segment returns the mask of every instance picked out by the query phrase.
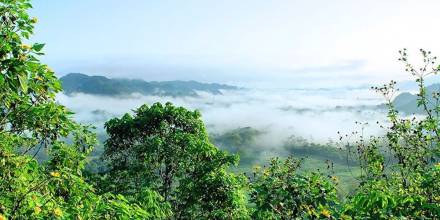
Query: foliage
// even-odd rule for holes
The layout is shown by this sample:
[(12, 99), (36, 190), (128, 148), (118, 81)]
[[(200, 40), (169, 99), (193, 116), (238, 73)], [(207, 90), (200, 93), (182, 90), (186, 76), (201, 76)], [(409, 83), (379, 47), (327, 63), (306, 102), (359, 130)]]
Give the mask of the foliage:
[(334, 208), (337, 203), (336, 189), (334, 183), (335, 179), (333, 180), (318, 173), (300, 174), (297, 172), (301, 164), (301, 160), (290, 157), (283, 161), (277, 159), (273, 159), (269, 167), (261, 170), (258, 167), (254, 175), (255, 179), (252, 184), (252, 189), (251, 200), (255, 205), (254, 219), (285, 219), (308, 218), (330, 218), (335, 212)]
[[(433, 103), (429, 100), (424, 81), (427, 76), (438, 73), (439, 69), (435, 64), (436, 58), (431, 56), (429, 51), (420, 50), (424, 61), (422, 67), (416, 69), (408, 62), (407, 50), (402, 50), (400, 59), (405, 65), (406, 71), (415, 77), (419, 88), (417, 106), (423, 109), (426, 115), (425, 117), (401, 117), (395, 109), (392, 100), (396, 90), (394, 81), (381, 87), (374, 88), (386, 98), (388, 109), (389, 126), (385, 126), (387, 133), (382, 137), (372, 137), (367, 140), (361, 137), (355, 147), (363, 173), (360, 178), (361, 184), (357, 191), (346, 205), (344, 212), (355, 218), (387, 219), (392, 218), (435, 218), (440, 215), (438, 175), (438, 166), (440, 147), (439, 105), (435, 104), (435, 108), (430, 107)], [(438, 92), (434, 92), (431, 96), (438, 102)], [(385, 155), (392, 155), (389, 159), (385, 161)]]
[(96, 210), (96, 217), (104, 219), (166, 219), (173, 215), (172, 214), (169, 204), (164, 202), (163, 199), (157, 192), (147, 189), (140, 192), (139, 199), (138, 203), (131, 203), (128, 199), (121, 195), (105, 194), (101, 197), (102, 199), (97, 201)]
[(172, 207), (175, 216), (182, 218), (193, 218), (198, 216), (213, 217), (220, 215), (229, 215), (236, 216), (238, 212), (244, 216), (246, 212), (242, 189), (246, 182), (238, 175), (225, 172), (228, 167), (236, 163), (237, 158), (218, 149), (210, 143), (206, 130), (198, 112), (189, 111), (181, 107), (176, 107), (169, 103), (165, 105), (157, 103), (150, 107), (145, 104), (133, 112), (134, 116), (127, 114), (121, 117), (110, 120), (105, 125), (109, 137), (105, 144), (104, 158), (108, 161), (110, 168), (107, 180), (109, 184), (103, 184), (102, 191), (111, 191), (121, 193), (135, 197), (142, 188), (147, 187), (157, 190)]
[[(81, 177), (87, 155), (91, 150), (95, 142), (95, 138), (88, 128), (78, 124), (71, 120), (71, 113), (63, 106), (58, 104), (55, 100), (56, 93), (61, 91), (60, 83), (55, 76), (53, 71), (38, 60), (44, 45), (37, 43), (30, 45), (25, 44), (33, 32), (34, 25), (38, 19), (29, 17), (27, 10), (32, 7), (28, 0), (2, 0), (0, 4), (0, 152), (0, 217), (15, 219), (42, 219), (55, 218), (72, 219), (77, 218), (94, 219), (103, 217), (99, 211), (122, 205), (129, 208), (148, 213), (151, 217), (161, 217), (143, 207), (127, 203), (119, 195), (117, 200), (109, 200), (94, 193), (94, 189)], [(34, 158), (41, 150), (47, 150), (48, 160), (39, 162)]]

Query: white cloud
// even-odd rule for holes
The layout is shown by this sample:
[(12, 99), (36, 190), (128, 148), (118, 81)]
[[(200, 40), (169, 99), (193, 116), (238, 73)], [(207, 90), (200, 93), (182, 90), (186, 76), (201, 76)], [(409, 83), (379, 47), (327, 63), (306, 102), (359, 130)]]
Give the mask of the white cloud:
[[(370, 90), (349, 90), (345, 89), (319, 90), (254, 89), (230, 92), (226, 92), (222, 95), (213, 95), (201, 92), (199, 97), (184, 97), (178, 98), (135, 95), (131, 97), (118, 98), (104, 97), (80, 94), (71, 97), (59, 94), (58, 101), (77, 113), (76, 118), (84, 122), (94, 122), (101, 126), (104, 121), (111, 117), (119, 116), (144, 104), (151, 104), (155, 102), (165, 102), (170, 101), (177, 106), (183, 106), (192, 110), (197, 109), (201, 111), (203, 119), (208, 128), (208, 132), (219, 133), (232, 129), (249, 126), (266, 132), (260, 144), (278, 145), (291, 135), (298, 135), (308, 138), (312, 138), (316, 141), (325, 142), (330, 138), (334, 139), (338, 138), (337, 131), (350, 132), (356, 129), (355, 121), (361, 121), (373, 124), (378, 120), (384, 121), (384, 112), (361, 107), (361, 105), (371, 106), (381, 103), (381, 99)], [(107, 119), (90, 113), (96, 109), (107, 111)], [(381, 130), (376, 127), (372, 126), (369, 131), (376, 134)], [(334, 109), (338, 106), (356, 106), (352, 109), (346, 108)]]

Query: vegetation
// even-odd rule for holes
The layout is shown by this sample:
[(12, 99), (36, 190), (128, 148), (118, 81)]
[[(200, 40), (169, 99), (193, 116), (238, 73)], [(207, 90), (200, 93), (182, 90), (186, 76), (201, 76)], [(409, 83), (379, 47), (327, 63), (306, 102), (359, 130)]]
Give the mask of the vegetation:
[(256, 139), (260, 135), (264, 133), (260, 131), (249, 127), (240, 128), (225, 132), (224, 134), (215, 134), (211, 136), (211, 140), (220, 148), (232, 153), (240, 155), (240, 167), (250, 168), (254, 164), (259, 162), (261, 152), (258, 151), (258, 149), (255, 149)]
[(102, 189), (106, 191), (121, 192), (132, 197), (136, 198), (145, 187), (153, 188), (171, 205), (174, 215), (178, 218), (204, 218), (237, 217), (247, 215), (243, 190), (246, 182), (245, 178), (226, 171), (228, 167), (236, 163), (238, 158), (218, 149), (210, 143), (206, 130), (198, 112), (191, 112), (181, 107), (177, 108), (170, 103), (163, 106), (157, 103), (150, 107), (144, 105), (137, 109), (134, 116), (127, 114), (120, 118), (111, 119), (105, 125), (109, 137), (105, 144), (104, 158), (108, 160), (111, 168), (108, 174), (110, 184), (100, 184), (105, 187), (110, 185), (111, 189)]
[[(440, 109), (439, 104), (431, 110), (427, 91), (424, 83), (427, 76), (438, 73), (440, 69), (436, 64), (436, 57), (433, 57), (429, 51), (420, 50), (423, 57), (423, 64), (419, 69), (409, 63), (406, 49), (404, 49), (399, 60), (404, 63), (406, 71), (415, 77), (419, 88), (417, 106), (422, 107), (427, 116), (420, 119), (414, 118), (400, 118), (394, 107), (392, 100), (395, 90), (395, 81), (380, 87), (373, 88), (384, 96), (389, 109), (388, 118), (390, 123), (387, 128), (387, 134), (383, 137), (371, 137), (367, 141), (362, 135), (356, 145), (356, 154), (359, 159), (362, 172), (360, 179), (361, 183), (357, 191), (346, 204), (344, 212), (351, 215), (375, 218), (411, 217), (436, 218), (440, 215), (440, 198), (438, 192), (438, 182), (432, 180), (432, 178), (438, 179), (440, 168), (439, 159), (440, 155), (439, 116)], [(432, 94), (432, 96), (438, 104), (438, 93)], [(391, 154), (393, 159), (386, 159), (386, 154)]]
[[(393, 105), (394, 105), (396, 109), (407, 114), (413, 114), (415, 113), (420, 114), (424, 114), (426, 113), (424, 107), (422, 106), (417, 105), (418, 95), (416, 94), (412, 94), (408, 92), (406, 92), (399, 94), (393, 101)], [(438, 93), (440, 90), (440, 84), (432, 84), (434, 85), (426, 86), (426, 93), (427, 105), (428, 109), (433, 109), (440, 104), (434, 96), (436, 96), (434, 94)]]
[[(96, 143), (96, 138), (90, 127), (80, 125), (71, 119), (72, 113), (55, 101), (55, 94), (61, 91), (61, 85), (51, 69), (37, 60), (45, 44), (25, 44), (32, 33), (36, 19), (28, 16), (27, 11), (31, 6), (28, 0), (1, 0), (0, 5), (0, 219), (304, 219), (438, 219), (440, 215), (440, 144), (439, 105), (432, 106), (432, 100), (438, 103), (439, 93), (429, 94), (424, 84), (427, 75), (437, 74), (440, 70), (430, 52), (421, 50), (424, 62), (422, 68), (415, 68), (409, 63), (406, 50), (401, 51), (401, 60), (410, 74), (416, 77), (419, 88), (417, 96), (417, 106), (425, 111), (425, 117), (401, 117), (395, 109), (393, 98), (395, 82), (374, 88), (385, 97), (387, 103), (389, 124), (383, 125), (387, 130), (386, 135), (379, 137), (364, 137), (360, 135), (357, 141), (352, 142), (341, 137), (343, 149), (353, 166), (357, 166), (359, 171), (354, 176), (359, 183), (352, 192), (341, 198), (337, 193), (341, 178), (335, 175), (327, 175), (319, 171), (301, 171), (303, 160), (293, 158), (273, 159), (268, 166), (256, 168), (249, 177), (231, 172), (229, 168), (237, 164), (238, 157), (217, 148), (210, 142), (204, 125), (198, 112), (167, 104), (143, 105), (130, 114), (108, 121), (105, 126), (108, 136), (105, 145), (103, 158), (107, 167), (94, 174), (83, 174), (89, 155)], [(287, 144), (286, 151), (307, 153), (307, 149)], [(46, 158), (37, 160), (37, 154), (45, 150)], [(342, 160), (327, 149), (330, 159)], [(256, 135), (250, 129), (243, 134)], [(238, 138), (237, 143), (251, 144)]]
[(306, 218), (310, 219), (319, 218), (330, 218), (337, 204), (336, 188), (331, 179), (315, 172), (304, 174), (298, 174), (297, 171), (301, 165), (301, 161), (290, 157), (283, 161), (277, 159), (273, 159), (269, 167), (261, 171), (258, 167), (254, 174), (254, 180), (252, 186), (251, 202), (255, 203), (254, 219), (287, 219)]
[[(121, 195), (104, 194), (98, 195), (94, 193), (94, 188), (86, 182), (82, 174), (86, 157), (95, 143), (95, 138), (88, 128), (78, 124), (71, 120), (71, 113), (65, 107), (55, 103), (55, 94), (61, 91), (61, 85), (50, 68), (39, 62), (38, 56), (42, 54), (43, 44), (26, 45), (25, 41), (30, 37), (37, 19), (29, 17), (27, 11), (31, 6), (27, 0), (5, 0), (0, 2), (0, 160), (0, 219), (46, 219), (50, 218), (71, 219), (112, 219), (116, 217), (123, 219), (132, 218), (147, 218), (156, 219), (168, 216), (164, 210), (156, 208), (162, 199), (155, 193), (144, 194), (144, 199), (138, 203), (130, 203)], [(47, 161), (38, 162), (35, 158), (38, 152), (43, 150), (47, 152)]]

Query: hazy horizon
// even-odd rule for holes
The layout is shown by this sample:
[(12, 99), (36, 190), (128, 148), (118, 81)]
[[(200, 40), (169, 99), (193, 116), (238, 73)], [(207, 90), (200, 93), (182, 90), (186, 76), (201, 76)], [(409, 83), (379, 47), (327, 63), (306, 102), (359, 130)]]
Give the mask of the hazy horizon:
[(432, 50), (434, 54), (440, 52), (436, 43), (439, 32), (434, 23), (440, 16), (435, 10), (440, 3), (435, 1), (370, 1), (366, 2), (352, 1), (287, 1), (283, 0), (269, 1), (142, 1), (138, 0), (126, 1), (55, 1), (42, 0), (34, 2), (32, 13), (41, 20), (36, 27), (36, 36), (30, 40), (46, 43), (44, 60), (60, 75), (72, 72), (79, 72), (116, 77), (140, 78), (147, 80), (195, 80), (205, 82), (262, 85), (267, 84), (284, 87), (294, 84), (304, 84), (310, 87), (331, 86), (356, 86), (382, 83), (393, 79), (402, 80), (411, 79), (404, 72), (401, 64), (397, 62), (398, 50), (404, 47), (410, 48), (411, 56), (417, 58), (417, 49), (424, 48)]

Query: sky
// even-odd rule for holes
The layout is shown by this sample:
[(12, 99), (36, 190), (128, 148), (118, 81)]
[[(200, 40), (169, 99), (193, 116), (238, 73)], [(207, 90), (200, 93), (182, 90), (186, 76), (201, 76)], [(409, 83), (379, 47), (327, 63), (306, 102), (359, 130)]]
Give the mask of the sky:
[(76, 72), (114, 77), (141, 78), (147, 80), (193, 80), (237, 84), (250, 84), (258, 86), (300, 87), (355, 86), (386, 82), (392, 79), (405, 80), (411, 78), (403, 71), (402, 64), (397, 61), (399, 49), (408, 48), (412, 59), (417, 62), (419, 48), (429, 49), (435, 54), (440, 55), (439, 33), (440, 1), (420, 0), (409, 1), (399, 0), (306, 0), (157, 0), (34, 0), (31, 14), (39, 18), (33, 41), (46, 43), (45, 54), (42, 60), (52, 66), (59, 75)]

